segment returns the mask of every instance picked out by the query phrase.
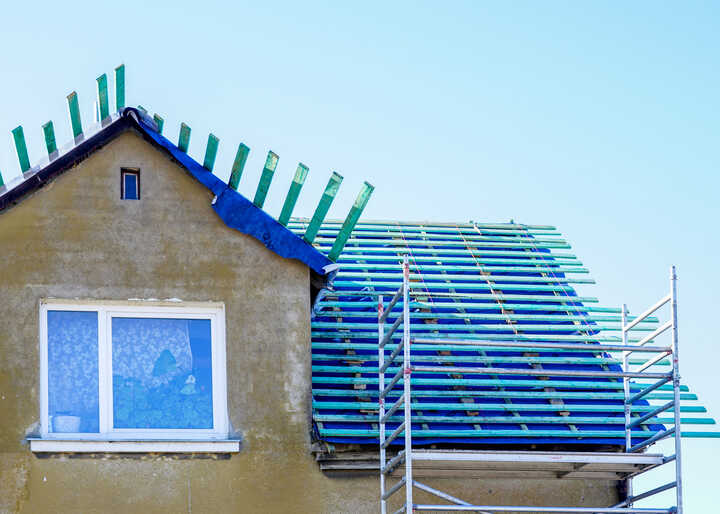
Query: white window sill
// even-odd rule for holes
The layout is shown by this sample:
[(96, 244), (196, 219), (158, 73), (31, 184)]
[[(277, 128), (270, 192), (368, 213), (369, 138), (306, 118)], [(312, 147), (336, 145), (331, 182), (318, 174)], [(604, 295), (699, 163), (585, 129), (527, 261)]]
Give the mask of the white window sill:
[(56, 439), (30, 439), (30, 448), (32, 452), (117, 453), (236, 453), (240, 451), (240, 440), (207, 440), (203, 441), (193, 440), (154, 441), (148, 440), (143, 441), (117, 440), (113, 441)]

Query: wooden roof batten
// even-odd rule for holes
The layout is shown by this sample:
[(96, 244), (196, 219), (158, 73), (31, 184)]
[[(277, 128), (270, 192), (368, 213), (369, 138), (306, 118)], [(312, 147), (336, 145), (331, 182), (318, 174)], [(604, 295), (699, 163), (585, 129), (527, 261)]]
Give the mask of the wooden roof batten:
[[(29, 156), (23, 126), (18, 126), (12, 132), (13, 139), (22, 177), (7, 185), (0, 171), (0, 196), (8, 191), (8, 187), (24, 182), (26, 174), (40, 169), (57, 158), (61, 152), (58, 148), (55, 135), (53, 120), (43, 124), (42, 129), (48, 158), (33, 169)], [(111, 113), (108, 75), (104, 73), (96, 77), (96, 110), (101, 130), (111, 123), (115, 117), (120, 116), (126, 107), (126, 67), (123, 63), (114, 69), (115, 101), (115, 114)], [(352, 207), (339, 234), (339, 238), (329, 250), (332, 255), (339, 255), (373, 192), (373, 187), (366, 182), (362, 187), (359, 195)], [(327, 214), (342, 181), (342, 177), (334, 171), (315, 211), (313, 222), (304, 236), (306, 242), (311, 243), (317, 230)], [(309, 170), (304, 164), (299, 163), (277, 222), (284, 226), (288, 224)], [(253, 201), (256, 207), (263, 209), (279, 160), (279, 155), (269, 150)], [(74, 146), (82, 143), (87, 137), (83, 126), (78, 95), (73, 90), (66, 98), (71, 132)], [(250, 149), (245, 143), (240, 143), (232, 167), (227, 185), (231, 189), (237, 191)], [(202, 166), (209, 172), (213, 172), (219, 149), (220, 138), (209, 133)], [(187, 123), (181, 122), (176, 148), (182, 152), (188, 154), (192, 130)], [(156, 132), (162, 134), (164, 126), (164, 118), (155, 112), (152, 118)], [(149, 117), (149, 112), (139, 105), (138, 110)], [(62, 153), (69, 151), (64, 148)]]
[[(336, 257), (341, 266), (330, 291), (316, 307), (312, 325), (313, 406), (321, 440), (335, 445), (377, 442), (377, 429), (367, 411), (377, 410), (377, 337), (376, 308), (378, 295), (392, 295), (401, 283), (399, 256), (408, 253), (412, 256), (409, 277), (414, 339), (413, 350), (422, 366), (444, 364), (443, 373), (419, 374), (412, 376), (414, 420), (432, 427), (413, 430), (419, 445), (470, 438), (483, 445), (504, 438), (524, 437), (527, 443), (596, 445), (623, 444), (623, 382), (613, 382), (615, 368), (622, 364), (621, 309), (591, 306), (598, 299), (578, 295), (572, 286), (594, 281), (573, 279), (576, 271), (587, 272), (574, 255), (563, 253), (559, 260), (557, 249), (566, 248), (549, 238), (544, 246), (533, 241), (536, 229), (544, 239), (554, 226), (489, 223), (456, 224), (431, 222), (380, 222), (364, 220), (357, 222), (345, 249)], [(315, 231), (314, 245), (324, 250), (332, 246), (342, 228), (343, 220), (327, 220)], [(627, 337), (627, 343), (636, 344), (643, 340), (642, 333), (654, 333), (660, 324), (652, 315), (636, 324), (637, 336)], [(681, 412), (706, 413), (704, 407), (692, 404), (698, 397), (680, 385)], [(594, 369), (603, 380), (564, 377), (567, 366)], [(632, 438), (671, 419), (655, 414), (640, 421)], [(656, 403), (670, 400), (672, 388), (665, 383), (645, 398)], [(713, 418), (684, 416), (679, 420), (685, 425), (712, 425)], [(306, 231), (312, 220), (295, 218), (287, 224), (299, 235)], [(654, 410), (651, 405), (632, 405), (632, 414), (636, 419)], [(683, 437), (717, 437), (717, 432), (683, 430)], [(636, 352), (631, 365), (643, 365), (649, 356)], [(397, 352), (399, 336), (392, 337), (385, 351)], [(643, 382), (631, 383), (633, 395), (643, 390)], [(669, 359), (660, 357), (653, 365), (669, 367)], [(391, 376), (402, 371), (395, 363), (386, 370)], [(398, 401), (400, 391), (390, 393), (387, 402)], [(473, 341), (459, 351), (458, 340)], [(502, 427), (526, 423), (527, 429)], [(516, 400), (509, 404), (489, 403), (505, 399)], [(463, 403), (463, 398), (476, 398), (476, 404)], [(399, 423), (403, 420), (393, 416), (388, 422)], [(610, 417), (598, 417), (599, 412), (611, 413)], [(342, 356), (351, 350), (352, 358)]]

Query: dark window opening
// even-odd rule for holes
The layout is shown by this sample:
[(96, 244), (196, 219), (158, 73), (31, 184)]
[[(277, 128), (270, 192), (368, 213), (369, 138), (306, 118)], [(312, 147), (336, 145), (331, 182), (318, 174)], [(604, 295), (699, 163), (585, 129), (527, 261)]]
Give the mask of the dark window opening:
[(137, 169), (127, 169), (123, 168), (121, 171), (121, 198), (127, 200), (140, 200), (140, 171)]

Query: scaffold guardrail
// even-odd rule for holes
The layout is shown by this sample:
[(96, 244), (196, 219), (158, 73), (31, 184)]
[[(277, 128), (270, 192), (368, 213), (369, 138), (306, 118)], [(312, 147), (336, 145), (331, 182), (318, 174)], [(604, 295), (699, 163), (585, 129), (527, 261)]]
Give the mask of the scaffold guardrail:
[[(386, 307), (379, 295), (378, 308), (378, 385), (379, 403), (378, 416), (380, 451), (380, 505), (382, 514), (388, 514), (389, 499), (403, 489), (406, 497), (396, 513), (424, 511), (468, 511), (486, 513), (517, 512), (588, 513), (602, 514), (621, 513), (683, 513), (680, 414), (680, 380), (678, 360), (677, 292), (675, 267), (671, 268), (670, 293), (640, 315), (629, 320), (627, 308), (624, 304), (621, 311), (622, 344), (600, 344), (584, 342), (519, 342), (433, 337), (411, 337), (411, 280), (409, 260), (405, 255), (402, 266), (403, 282)], [(625, 438), (623, 452), (608, 453), (542, 452), (439, 451), (413, 447), (413, 398), (411, 386), (413, 373), (448, 375), (452, 377), (463, 377), (467, 374), (510, 376), (610, 379), (622, 380)], [(484, 466), (498, 462), (529, 462), (553, 465), (565, 461), (572, 464), (569, 471), (557, 475), (569, 477), (578, 468), (591, 476), (595, 465), (626, 470), (628, 465), (637, 465), (637, 470), (620, 474), (626, 481), (627, 497), (613, 506), (550, 507), (474, 505), (413, 479), (413, 463), (423, 462), (425, 473), (433, 462), (447, 462), (462, 461), (463, 465), (474, 462)], [(414, 344), (452, 346), (459, 349), (492, 348), (539, 348), (566, 351), (622, 352), (622, 365), (619, 371), (594, 371), (582, 369), (523, 369), (503, 367), (502, 363), (483, 366), (466, 366), (413, 364), (411, 349)], [(633, 493), (632, 481), (639, 473), (675, 462), (675, 481), (638, 494)], [(670, 305), (670, 319), (640, 339), (629, 337), (632, 331), (666, 305)], [(660, 406), (637, 410), (634, 405), (667, 383), (672, 383), (672, 399)], [(661, 508), (640, 508), (633, 505), (640, 501), (673, 488), (676, 492), (675, 505)], [(673, 455), (645, 454), (645, 450), (653, 444), (673, 436), (674, 450)], [(449, 502), (445, 504), (414, 504), (413, 489), (418, 489)], [(656, 431), (648, 430), (648, 421), (657, 419), (657, 415), (672, 410), (672, 418), (663, 418), (663, 425)], [(670, 371), (658, 372), (651, 370), (668, 357), (671, 362)], [(392, 309), (402, 301), (402, 311), (386, 330)], [(388, 447), (402, 440), (402, 450), (388, 460)], [(387, 429), (388, 422), (402, 409), (402, 420), (395, 428)], [(671, 336), (671, 344), (663, 346), (655, 340), (667, 331)], [(402, 327), (402, 339), (390, 350), (393, 334)], [(398, 481), (390, 485), (389, 478), (399, 474)], [(642, 359), (630, 359), (631, 354), (642, 354)]]

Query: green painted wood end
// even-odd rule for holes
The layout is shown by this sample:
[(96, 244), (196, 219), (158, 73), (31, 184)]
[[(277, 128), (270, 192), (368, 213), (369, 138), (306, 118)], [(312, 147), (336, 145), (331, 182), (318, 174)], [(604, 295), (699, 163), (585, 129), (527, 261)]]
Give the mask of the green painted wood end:
[(262, 208), (263, 206), (278, 163), (279, 158), (278, 155), (269, 150), (266, 160), (256, 192), (253, 202), (257, 207)]
[(338, 234), (328, 255), (328, 258), (333, 261), (337, 261), (351, 234), (369, 200), (375, 187), (365, 181), (360, 192), (345, 220)]
[(82, 136), (83, 132), (80, 111), (77, 93), (74, 91), (67, 96), (68, 107), (72, 133), (74, 138)]
[(97, 97), (100, 121), (106, 120), (110, 115), (110, 111), (108, 91), (108, 82), (106, 73), (96, 79), (97, 85)]
[(308, 174), (309, 170), (303, 163), (299, 163), (296, 172), (285, 200), (279, 217), (278, 222), (285, 226), (288, 224), (302, 188)]
[(250, 150), (244, 143), (240, 143), (233, 164), (229, 181), (229, 185), (232, 189), (237, 190)]
[(208, 137), (208, 138), (204, 160), (203, 165), (207, 170), (211, 171), (213, 170), (217, 154), (219, 143), (219, 139), (214, 135), (211, 132)]
[(339, 173), (333, 172), (317, 207), (303, 237), (306, 242), (312, 244), (338, 191), (343, 178)]
[(183, 122), (181, 124), (179, 138), (177, 147), (183, 152), (187, 153), (189, 146), (190, 139), (191, 133), (191, 129), (188, 125)]
[(52, 156), (57, 151), (57, 147), (55, 135), (54, 130), (54, 125), (52, 121), (49, 121), (42, 126), (48, 156)]
[(125, 94), (125, 65), (123, 64), (115, 68), (115, 75), (116, 105), (116, 111), (120, 112), (124, 109), (126, 105)]
[(25, 172), (30, 169), (30, 165), (26, 143), (24, 133), (22, 126), (19, 126), (12, 130), (13, 137), (18, 158), (20, 165), (21, 171)]
[(164, 124), (164, 120), (161, 116), (156, 113), (155, 115), (154, 113), (153, 120), (155, 121), (157, 128), (157, 132), (161, 135), (163, 130)]

